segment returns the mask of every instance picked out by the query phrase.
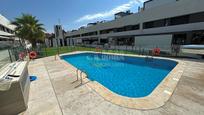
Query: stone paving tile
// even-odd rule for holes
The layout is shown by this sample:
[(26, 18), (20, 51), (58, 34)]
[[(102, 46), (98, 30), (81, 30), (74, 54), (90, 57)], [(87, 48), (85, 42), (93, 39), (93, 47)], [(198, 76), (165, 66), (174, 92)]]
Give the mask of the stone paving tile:
[[(66, 70), (66, 67), (59, 60), (55, 62), (54, 57), (49, 57), (36, 60), (29, 65), (29, 72), (34, 75), (38, 75), (38, 81), (32, 82), (30, 92), (29, 107), (25, 114), (26, 115), (62, 115), (61, 110), (64, 115), (203, 115), (204, 113), (204, 62), (191, 60), (184, 60), (187, 65), (183, 74), (172, 96), (168, 102), (163, 106), (159, 108), (150, 110), (141, 110), (131, 109), (119, 106), (114, 104), (107, 101), (97, 93), (85, 85), (80, 86), (80, 82), (74, 82), (76, 79), (75, 69)], [(38, 69), (35, 68), (38, 67)]]
[(23, 114), (26, 115), (62, 115), (61, 110), (60, 110), (58, 105), (55, 100), (55, 97), (50, 96), (49, 99), (47, 96), (45, 100), (45, 98), (32, 101), (29, 102), (29, 105), (27, 111)]
[(28, 68), (30, 76), (31, 75), (36, 75), (38, 80), (31, 82), (30, 90), (30, 94), (29, 99), (27, 112), (26, 110), (22, 115), (61, 115), (62, 113), (59, 105), (54, 91), (51, 83), (45, 66), (43, 61), (41, 59), (37, 59), (39, 60), (31, 61)]

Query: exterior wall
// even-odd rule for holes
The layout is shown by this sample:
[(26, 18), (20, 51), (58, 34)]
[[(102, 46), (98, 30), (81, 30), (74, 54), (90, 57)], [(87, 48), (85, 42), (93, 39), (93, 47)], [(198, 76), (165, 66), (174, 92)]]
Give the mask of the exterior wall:
[(50, 47), (50, 43), (49, 39), (45, 39), (45, 45), (48, 47)]
[(10, 24), (10, 21), (6, 18), (0, 14), (0, 24), (11, 30), (14, 30), (15, 29), (15, 25)]
[(65, 38), (67, 39), (66, 42), (67, 42), (67, 46), (70, 46), (70, 39), (69, 38)]
[(12, 41), (0, 41), (0, 48), (4, 48), (9, 46), (14, 45), (14, 42)]
[(76, 44), (77, 40), (78, 39), (68, 38), (67, 39), (67, 45), (70, 46), (74, 46)]
[[(124, 32), (111, 33), (107, 34), (92, 36), (92, 37), (104, 37), (126, 35), (137, 35), (150, 34), (154, 34), (169, 33), (177, 31), (184, 31), (198, 30), (203, 29), (204, 31), (204, 23), (196, 23), (180, 25), (173, 26), (163, 27), (148, 29), (142, 29), (142, 23), (155, 20), (173, 17), (200, 12), (204, 11), (203, 3), (204, 5), (204, 0), (180, 0), (176, 2), (172, 2), (160, 6), (145, 10), (141, 12), (128, 16), (115, 20), (109, 22), (98, 24), (94, 26), (89, 27), (74, 32), (70, 32), (65, 35), (67, 36), (71, 36), (94, 31), (98, 31), (106, 29), (122, 27), (127, 25), (131, 25), (140, 24), (140, 30), (139, 30)], [(91, 37), (91, 36), (87, 36), (87, 37)], [(162, 0), (165, 1), (167, 0)]]
[[(63, 30), (61, 26), (62, 25), (55, 25), (54, 28), (55, 34), (55, 38), (56, 42), (54, 46), (58, 46), (56, 45), (60, 46), (64, 46), (64, 39)], [(61, 45), (60, 40), (62, 40), (63, 41)]]
[(146, 2), (144, 6), (145, 10), (148, 9), (160, 6), (166, 4), (174, 2), (177, 2), (177, 0), (150, 0)]
[[(140, 48), (147, 50), (151, 50), (157, 47), (161, 49), (161, 51), (169, 52), (170, 54), (171, 50), (173, 35), (179, 33), (187, 33), (187, 44), (192, 44), (192, 32), (199, 31), (204, 31), (204, 22), (202, 13), (204, 12), (203, 3), (204, 5), (204, 0), (151, 0), (145, 4), (145, 9), (138, 13), (134, 14), (115, 20), (108, 22), (102, 23), (72, 32), (65, 33), (67, 37), (70, 37), (75, 41), (78, 39), (91, 38), (99, 38), (99, 44), (100, 42), (100, 38), (107, 38), (109, 43), (107, 47), (111, 49), (130, 50), (137, 49), (142, 50)], [(124, 38), (128, 36), (135, 36), (135, 46), (117, 46), (115, 38)], [(117, 32), (110, 32), (115, 28), (119, 28), (131, 25), (137, 25), (140, 24), (140, 29), (136, 30)], [(179, 20), (184, 23), (170, 24), (170, 22), (176, 17), (180, 16), (184, 16), (187, 15), (189, 21), (185, 22), (183, 18)], [(158, 20), (161, 21), (161, 20), (165, 23), (161, 26), (143, 27), (148, 22), (154, 21), (153, 23), (157, 22), (158, 25)], [(78, 36), (82, 34), (92, 32), (94, 32), (97, 31), (98, 35), (87, 36), (79, 37)], [(111, 29), (108, 33), (104, 32), (104, 34), (100, 34), (100, 30), (106, 30)], [(86, 46), (97, 47), (101, 45), (94, 44), (90, 44)], [(72, 37), (73, 36), (77, 36), (77, 37)], [(175, 22), (178, 22), (174, 20)]]
[(53, 38), (52, 40), (50, 39), (45, 39), (45, 45), (48, 47), (54, 47), (52, 46), (53, 42)]
[(58, 39), (54, 38), (53, 41), (53, 47), (58, 47), (58, 42), (59, 44)]
[(160, 50), (163, 51), (169, 51), (170, 53), (171, 49), (172, 37), (174, 36), (170, 35), (154, 35), (152, 36), (136, 36), (135, 39), (135, 46), (138, 47), (143, 48), (149, 50), (150, 48), (150, 50), (157, 47), (162, 49)]
[(77, 39), (76, 42), (77, 44), (81, 44), (82, 43), (82, 39)]
[(13, 44), (15, 43), (19, 43), (15, 41), (18, 41), (18, 39), (15, 39), (13, 31), (14, 31), (15, 27), (15, 26), (11, 24), (9, 20), (0, 14), (0, 49), (3, 48), (5, 48), (13, 45), (13, 46), (18, 44)]

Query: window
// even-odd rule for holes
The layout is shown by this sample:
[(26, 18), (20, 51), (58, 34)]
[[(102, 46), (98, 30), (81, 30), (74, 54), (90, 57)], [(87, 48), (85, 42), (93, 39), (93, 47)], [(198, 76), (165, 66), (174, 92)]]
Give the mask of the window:
[(120, 27), (122, 28), (118, 28), (117, 27), (116, 32), (121, 32), (125, 31), (125, 27)]
[(143, 23), (143, 29), (153, 28), (160, 27), (171, 26), (184, 24), (195, 23), (200, 22), (204, 22), (204, 12), (202, 12), (200, 13), (191, 14), (187, 15), (181, 16), (169, 18), (158, 20), (147, 22)]
[(99, 33), (96, 31), (93, 32), (85, 33), (80, 36), (90, 36), (97, 35)]
[(112, 33), (116, 31), (117, 31), (117, 30), (113, 28), (114, 29), (110, 29), (102, 30), (101, 29), (100, 34), (105, 34)]
[(192, 41), (191, 39), (192, 44), (200, 44), (204, 45), (204, 31), (200, 31), (202, 32), (194, 32), (193, 34)]
[(166, 24), (166, 20), (164, 19), (160, 20), (158, 20), (144, 23), (143, 26), (144, 29), (152, 28), (159, 27), (164, 27)]
[(70, 36), (73, 38), (80, 37), (80, 34), (76, 35)]
[(179, 45), (185, 45), (186, 44), (187, 36), (186, 34), (174, 34), (173, 37), (172, 44)]
[(189, 15), (184, 16), (176, 17), (170, 19), (170, 25), (174, 25), (187, 24), (189, 23)]
[(143, 24), (143, 29), (153, 28), (154, 26), (154, 22), (153, 21), (151, 22), (147, 22)]
[(100, 31), (100, 34), (105, 34), (119, 32), (130, 31), (134, 30), (138, 30), (140, 27), (140, 25), (138, 24), (136, 25), (130, 25), (122, 27), (109, 29), (103, 30)]
[(204, 12), (200, 12), (202, 13), (198, 13), (190, 15), (189, 19), (189, 23), (203, 22), (204, 22)]
[(140, 25), (138, 23), (137, 25), (133, 25), (132, 28), (132, 30), (139, 30), (140, 29)]

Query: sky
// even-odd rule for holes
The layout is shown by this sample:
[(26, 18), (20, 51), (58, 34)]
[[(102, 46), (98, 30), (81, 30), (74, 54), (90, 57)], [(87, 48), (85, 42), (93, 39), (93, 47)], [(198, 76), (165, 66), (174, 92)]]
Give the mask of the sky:
[(49, 32), (53, 32), (54, 30), (54, 25), (58, 24), (62, 25), (64, 30), (67, 31), (73, 30), (85, 25), (88, 23), (93, 22), (105, 20), (113, 20), (114, 18), (114, 14), (121, 11), (131, 10), (133, 12), (137, 12), (138, 8), (138, 6), (142, 6), (143, 2), (148, 0), (0, 0), (1, 7), (0, 8), (0, 13), (11, 21), (15, 19), (15, 17), (19, 17), (23, 13), (27, 14), (31, 14), (37, 18), (40, 22), (40, 23), (44, 24), (44, 28)]

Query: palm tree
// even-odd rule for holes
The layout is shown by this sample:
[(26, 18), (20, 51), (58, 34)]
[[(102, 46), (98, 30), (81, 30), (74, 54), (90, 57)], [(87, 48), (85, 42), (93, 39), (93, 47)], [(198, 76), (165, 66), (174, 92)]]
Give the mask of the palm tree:
[(39, 20), (36, 19), (36, 17), (29, 14), (22, 14), (22, 16), (14, 19), (16, 20), (11, 23), (15, 25), (16, 25), (15, 32), (18, 37), (21, 38), (21, 42), (24, 43), (25, 43), (25, 40), (27, 40), (31, 43), (33, 47), (36, 47), (36, 42), (40, 40), (41, 42), (45, 38), (45, 34), (44, 33), (45, 29), (43, 28), (43, 24), (39, 23)]

